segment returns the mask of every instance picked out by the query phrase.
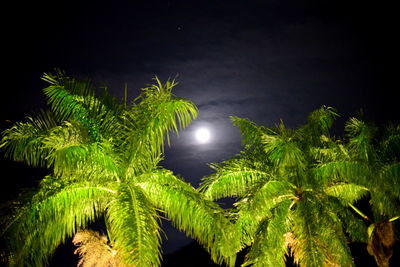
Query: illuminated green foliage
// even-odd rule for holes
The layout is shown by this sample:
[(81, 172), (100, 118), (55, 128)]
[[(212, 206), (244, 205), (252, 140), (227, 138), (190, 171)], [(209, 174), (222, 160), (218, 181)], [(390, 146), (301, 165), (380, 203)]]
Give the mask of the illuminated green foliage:
[(226, 197), (237, 197), (236, 207), (232, 211), (243, 248), (250, 246), (243, 266), (285, 266), (285, 255), (291, 255), (296, 263), (302, 266), (352, 266), (353, 262), (348, 245), (349, 241), (367, 242), (368, 238), (366, 225), (362, 220), (361, 212), (353, 205), (363, 197), (370, 197), (373, 211), (378, 220), (394, 219), (400, 214), (399, 207), (399, 150), (392, 147), (400, 148), (399, 127), (392, 126), (381, 141), (376, 142), (373, 130), (360, 120), (351, 118), (346, 124), (347, 137), (340, 141), (329, 135), (329, 130), (337, 115), (336, 111), (329, 107), (324, 106), (310, 114), (306, 124), (294, 130), (286, 128), (282, 121), (274, 128), (260, 126), (243, 118), (231, 117), (232, 123), (242, 131), (244, 150), (231, 159), (218, 164), (210, 165), (216, 170), (214, 174), (205, 178), (200, 189), (207, 198), (214, 200)]
[(350, 181), (368, 189), (369, 193), (369, 202), (372, 213), (371, 219), (364, 214), (356, 206), (350, 205), (363, 220), (364, 218), (369, 225), (368, 230), (368, 251), (375, 259), (379, 267), (389, 266), (389, 261), (393, 253), (392, 249), (395, 239), (393, 225), (400, 215), (400, 147), (400, 125), (395, 126), (391, 125), (383, 129), (378, 128), (357, 118), (351, 118), (346, 123), (345, 127), (347, 139), (345, 145), (340, 148), (340, 156), (335, 158), (323, 168), (322, 177), (329, 173), (333, 173), (338, 177), (345, 180)]
[(160, 230), (159, 223), (160, 213), (171, 219), (176, 226), (201, 243), (209, 251), (216, 262), (234, 264), (235, 254), (229, 255), (215, 243), (228, 244), (231, 238), (225, 233), (230, 225), (221, 208), (204, 198), (190, 185), (159, 166), (165, 141), (169, 142), (169, 132), (177, 132), (185, 127), (197, 116), (197, 110), (193, 103), (172, 94), (172, 90), (176, 85), (175, 81), (160, 82), (156, 77), (155, 83), (143, 89), (139, 97), (129, 104), (125, 102), (121, 104), (105, 91), (99, 95), (89, 81), (82, 82), (67, 76), (61, 71), (54, 74), (44, 74), (43, 79), (51, 84), (44, 90), (50, 109), (29, 117), (23, 122), (18, 122), (4, 132), (0, 145), (7, 157), (34, 166), (47, 168), (50, 174), (40, 181), (39, 188), (32, 190), (19, 200), (12, 203), (11, 208), (15, 210), (7, 217), (2, 218), (2, 235), (8, 245), (1, 253), (11, 266), (45, 266), (57, 246), (101, 216), (105, 218), (110, 244), (117, 254), (121, 264), (128, 266), (160, 266)]

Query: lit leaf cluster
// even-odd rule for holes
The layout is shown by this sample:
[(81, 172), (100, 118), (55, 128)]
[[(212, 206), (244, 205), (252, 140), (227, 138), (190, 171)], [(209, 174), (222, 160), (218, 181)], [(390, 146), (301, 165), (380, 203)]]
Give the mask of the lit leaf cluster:
[(399, 209), (399, 173), (399, 126), (391, 126), (378, 140), (375, 130), (359, 119), (353, 118), (348, 120), (345, 127), (346, 135), (344, 139), (336, 139), (328, 134), (333, 122), (338, 115), (334, 109), (324, 106), (310, 114), (306, 123), (296, 129), (287, 129), (282, 121), (277, 126), (270, 128), (258, 125), (246, 119), (231, 117), (232, 123), (240, 129), (243, 137), (244, 149), (236, 156), (219, 164), (210, 165), (216, 170), (214, 174), (205, 178), (200, 189), (207, 198), (215, 200), (227, 197), (236, 197), (237, 201), (232, 212), (235, 219), (235, 226), (240, 236), (241, 246), (238, 250), (249, 247), (243, 266), (285, 266), (285, 255), (291, 255), (296, 263), (302, 266), (353, 266), (353, 262), (348, 243), (352, 241), (367, 242), (367, 226), (361, 219), (367, 217), (353, 205), (363, 197), (369, 197), (375, 217), (386, 220), (400, 214)]
[(357, 213), (369, 223), (368, 232), (368, 251), (375, 259), (378, 266), (389, 266), (389, 261), (393, 253), (393, 248), (395, 237), (394, 225), (400, 217), (400, 131), (400, 125), (390, 125), (383, 129), (377, 127), (358, 118), (352, 118), (346, 122), (345, 128), (347, 141), (345, 146), (340, 147), (341, 153), (341, 159), (333, 160), (324, 167), (326, 173), (333, 173), (339, 177), (345, 177), (354, 183), (368, 189), (369, 204), (372, 211), (372, 217), (370, 218), (357, 208), (355, 206), (351, 206)]
[(41, 181), (39, 187), (29, 191), (8, 207), (14, 211), (2, 219), (2, 234), (7, 246), (1, 253), (10, 266), (45, 266), (57, 246), (101, 216), (105, 219), (108, 238), (113, 249), (118, 252), (120, 263), (127, 266), (159, 266), (161, 262), (159, 217), (162, 212), (177, 226), (206, 247), (215, 261), (233, 263), (235, 255), (229, 255), (214, 243), (228, 244), (231, 239), (225, 225), (230, 225), (221, 208), (207, 200), (190, 185), (176, 177), (170, 172), (159, 167), (165, 141), (169, 142), (169, 132), (176, 132), (185, 127), (197, 116), (197, 110), (193, 103), (172, 94), (172, 90), (176, 85), (175, 81), (160, 82), (156, 77), (155, 82), (142, 90), (140, 96), (129, 103), (120, 103), (105, 90), (99, 91), (88, 81), (80, 81), (69, 77), (59, 70), (54, 74), (45, 74), (42, 78), (50, 84), (44, 91), (50, 110), (42, 111), (15, 124), (3, 132), (0, 146), (8, 158), (36, 167), (46, 167), (50, 174)]

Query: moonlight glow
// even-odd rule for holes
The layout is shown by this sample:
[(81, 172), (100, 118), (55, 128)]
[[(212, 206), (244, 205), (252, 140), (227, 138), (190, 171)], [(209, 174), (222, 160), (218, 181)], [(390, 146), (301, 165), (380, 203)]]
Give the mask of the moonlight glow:
[(202, 143), (207, 143), (210, 139), (210, 133), (208, 129), (204, 128), (199, 128), (195, 133), (195, 137), (198, 142), (204, 144)]

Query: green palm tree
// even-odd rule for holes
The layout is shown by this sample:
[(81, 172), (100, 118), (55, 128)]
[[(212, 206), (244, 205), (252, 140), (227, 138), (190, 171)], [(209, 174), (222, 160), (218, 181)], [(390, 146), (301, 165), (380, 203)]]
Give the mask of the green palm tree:
[(333, 175), (337, 177), (362, 186), (368, 188), (368, 195), (372, 217), (368, 217), (358, 208), (354, 205), (350, 206), (369, 224), (368, 233), (368, 251), (375, 259), (378, 266), (389, 266), (389, 261), (393, 253), (392, 247), (394, 244), (395, 239), (393, 227), (393, 222), (400, 218), (400, 125), (390, 125), (386, 129), (382, 130), (357, 118), (351, 118), (345, 123), (346, 139), (340, 146), (336, 145), (336, 150), (339, 152), (336, 157), (328, 156), (325, 160), (326, 163), (321, 169), (324, 176), (329, 176)]
[(73, 79), (59, 71), (55, 74), (45, 74), (42, 78), (51, 85), (43, 90), (51, 109), (36, 114), (4, 131), (0, 146), (9, 158), (32, 166), (48, 168), (50, 174), (42, 179), (38, 188), (31, 191), (12, 204), (14, 211), (2, 220), (2, 233), (8, 248), (2, 252), (11, 266), (42, 266), (48, 263), (49, 258), (59, 244), (103, 215), (112, 247), (118, 252), (123, 264), (131, 266), (160, 266), (160, 213), (172, 220), (175, 226), (200, 242), (211, 254), (213, 260), (220, 263), (225, 261), (232, 266), (236, 255), (227, 255), (225, 251), (230, 251), (231, 225), (220, 208), (212, 202), (204, 199), (192, 186), (159, 165), (165, 139), (169, 144), (169, 133), (184, 128), (196, 117), (197, 109), (191, 102), (175, 96), (170, 90), (177, 84), (171, 80), (163, 84), (156, 78), (155, 83), (143, 89), (140, 95), (129, 106), (125, 100), (121, 105), (104, 90), (97, 92), (90, 82)]
[(240, 235), (241, 246), (237, 250), (250, 246), (243, 266), (285, 266), (285, 255), (292, 255), (296, 264), (303, 266), (352, 266), (353, 262), (348, 243), (348, 234), (352, 240), (366, 241), (366, 226), (347, 207), (368, 193), (368, 188), (339, 178), (333, 175), (322, 175), (324, 164), (323, 158), (327, 154), (335, 154), (335, 149), (340, 149), (340, 143), (329, 136), (329, 130), (334, 120), (338, 116), (332, 108), (323, 106), (309, 115), (307, 123), (295, 130), (287, 129), (282, 122), (273, 128), (259, 126), (248, 120), (235, 117), (231, 117), (234, 125), (240, 128), (245, 146), (242, 152), (224, 163), (211, 165), (217, 172), (204, 180), (201, 190), (208, 199), (213, 200), (228, 197), (238, 198), (232, 213), (236, 220), (235, 224)]

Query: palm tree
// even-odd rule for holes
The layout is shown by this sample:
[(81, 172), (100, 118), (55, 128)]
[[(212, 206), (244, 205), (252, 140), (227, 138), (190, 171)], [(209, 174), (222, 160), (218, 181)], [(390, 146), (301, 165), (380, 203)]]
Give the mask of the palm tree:
[(241, 249), (250, 246), (243, 266), (285, 266), (285, 255), (292, 255), (296, 264), (303, 266), (352, 266), (353, 262), (348, 244), (348, 234), (352, 240), (366, 241), (366, 226), (347, 207), (368, 193), (368, 188), (339, 178), (333, 175), (324, 175), (324, 155), (339, 155), (335, 149), (340, 149), (340, 142), (329, 136), (329, 130), (337, 114), (332, 108), (323, 106), (309, 115), (307, 123), (295, 130), (287, 129), (281, 121), (275, 128), (264, 127), (242, 118), (231, 117), (234, 125), (240, 128), (245, 146), (242, 152), (233, 158), (222, 163), (212, 165), (216, 173), (204, 179), (201, 190), (208, 199), (213, 200), (228, 197), (239, 198), (232, 213), (236, 220), (235, 224), (241, 236)]
[(400, 218), (400, 125), (390, 125), (382, 131), (375, 126), (357, 118), (351, 118), (345, 123), (346, 137), (346, 141), (342, 143), (340, 149), (336, 146), (336, 150), (340, 151), (337, 157), (326, 157), (326, 163), (321, 168), (321, 173), (325, 176), (329, 176), (334, 175), (348, 181), (362, 186), (368, 188), (368, 195), (372, 217), (368, 217), (360, 209), (355, 206), (351, 206), (366, 222), (370, 224), (368, 228), (368, 243), (367, 250), (375, 259), (378, 266), (389, 266), (389, 261), (393, 253), (392, 247), (394, 244), (395, 239), (393, 227), (393, 222)]
[(175, 226), (200, 242), (211, 254), (213, 260), (220, 263), (225, 261), (232, 266), (236, 255), (227, 255), (225, 251), (230, 251), (231, 225), (220, 208), (212, 202), (204, 199), (192, 186), (159, 165), (165, 139), (169, 144), (169, 133), (186, 127), (198, 113), (194, 104), (172, 94), (171, 90), (177, 84), (173, 80), (163, 84), (156, 78), (155, 83), (143, 89), (139, 97), (128, 105), (126, 99), (121, 105), (103, 89), (99, 94), (89, 81), (78, 81), (59, 71), (54, 74), (45, 74), (42, 78), (51, 85), (43, 90), (51, 109), (36, 114), (4, 131), (0, 146), (9, 158), (32, 166), (48, 168), (49, 174), (41, 180), (38, 188), (31, 191), (12, 204), (14, 212), (3, 218), (2, 233), (8, 247), (3, 253), (11, 266), (43, 266), (60, 243), (98, 218), (104, 215), (108, 238), (113, 248), (118, 252), (123, 264), (131, 266), (160, 266), (160, 213), (172, 220)]

